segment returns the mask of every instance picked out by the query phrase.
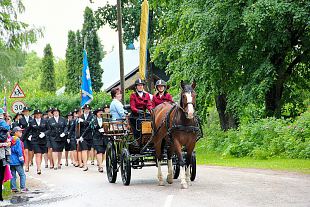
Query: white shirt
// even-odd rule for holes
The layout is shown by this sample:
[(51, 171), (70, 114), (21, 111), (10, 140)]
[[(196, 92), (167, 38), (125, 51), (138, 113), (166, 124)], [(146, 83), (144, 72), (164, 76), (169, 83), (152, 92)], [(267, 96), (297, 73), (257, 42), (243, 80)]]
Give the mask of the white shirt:
[(89, 114), (86, 114), (84, 113), (85, 120), (87, 120)]
[(102, 118), (98, 118), (97, 116), (98, 123), (101, 128), (102, 126)]
[(39, 127), (41, 119), (36, 119), (36, 121)]
[(54, 117), (54, 118), (56, 122), (57, 123), (58, 123), (59, 117)]
[(137, 91), (138, 94), (141, 98), (143, 95), (143, 91), (141, 92)]
[(27, 123), (29, 122), (29, 116), (24, 116)]

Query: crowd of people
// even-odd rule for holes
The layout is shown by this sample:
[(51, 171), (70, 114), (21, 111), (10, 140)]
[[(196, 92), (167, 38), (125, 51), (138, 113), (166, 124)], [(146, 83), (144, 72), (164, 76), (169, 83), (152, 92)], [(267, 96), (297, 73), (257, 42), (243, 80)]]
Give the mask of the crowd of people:
[[(110, 105), (106, 105), (93, 110), (88, 103), (81, 108), (77, 108), (62, 117), (61, 112), (58, 108), (50, 108), (44, 112), (39, 109), (32, 110), (30, 107), (24, 107), (21, 113), (17, 113), (13, 118), (8, 116), (0, 107), (0, 179), (3, 183), (5, 172), (5, 168), (9, 165), (12, 177), (11, 182), (11, 189), (14, 193), (18, 191), (16, 184), (17, 173), (20, 177), (20, 187), (21, 191), (27, 191), (26, 184), (26, 176), (25, 172), (29, 172), (29, 167), (33, 165), (35, 159), (36, 172), (39, 176), (42, 172), (41, 165), (44, 158), (45, 168), (56, 170), (62, 169), (62, 154), (65, 150), (65, 166), (73, 165), (75, 167), (80, 168), (84, 171), (88, 171), (88, 161), (90, 160), (91, 165), (95, 165), (95, 156), (97, 166), (100, 173), (104, 172), (104, 168), (105, 152), (108, 141), (108, 137), (104, 135), (104, 128), (103, 123), (108, 119), (111, 121), (125, 119), (128, 114), (124, 108), (122, 102), (122, 94), (120, 88), (113, 88), (111, 91), (112, 101)], [(145, 82), (139, 78), (135, 82), (135, 90), (130, 97), (130, 106), (131, 112), (129, 116), (129, 121), (135, 138), (140, 137), (136, 127), (138, 117), (147, 110), (151, 113), (152, 109), (161, 103), (166, 102), (173, 102), (172, 97), (167, 91), (167, 84), (162, 80), (156, 81), (156, 87), (157, 93), (152, 95), (144, 91)], [(2, 187), (0, 200), (2, 199)]]

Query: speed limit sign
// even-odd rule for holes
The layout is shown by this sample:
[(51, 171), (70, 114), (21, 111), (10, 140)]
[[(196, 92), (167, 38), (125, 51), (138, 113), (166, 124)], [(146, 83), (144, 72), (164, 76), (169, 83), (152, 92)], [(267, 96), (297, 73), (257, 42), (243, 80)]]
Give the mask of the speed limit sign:
[(22, 112), (23, 108), (26, 106), (24, 102), (20, 101), (15, 101), (12, 105), (12, 111), (15, 113)]

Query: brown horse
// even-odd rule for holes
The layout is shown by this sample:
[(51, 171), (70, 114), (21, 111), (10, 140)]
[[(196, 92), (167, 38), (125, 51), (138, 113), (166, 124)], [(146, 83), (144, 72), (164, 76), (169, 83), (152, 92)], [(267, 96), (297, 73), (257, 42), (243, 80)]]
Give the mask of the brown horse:
[[(172, 157), (175, 152), (177, 156), (179, 164), (181, 168), (180, 174), (181, 182), (181, 188), (187, 188), (190, 183), (190, 170), (189, 166), (191, 163), (191, 157), (195, 146), (198, 130), (199, 132), (199, 125), (198, 121), (194, 115), (196, 102), (196, 94), (194, 90), (196, 85), (195, 80), (191, 85), (187, 85), (181, 80), (181, 86), (182, 90), (180, 96), (180, 104), (172, 103), (163, 103), (159, 105), (154, 109), (152, 114), (153, 130), (153, 141), (156, 154), (158, 170), (158, 175), (159, 185), (164, 185), (163, 177), (161, 169), (161, 164), (163, 151), (166, 145), (167, 149), (168, 169), (167, 182), (172, 185), (173, 181), (173, 174)], [(186, 152), (186, 160), (183, 159), (182, 150), (183, 146), (185, 146)]]

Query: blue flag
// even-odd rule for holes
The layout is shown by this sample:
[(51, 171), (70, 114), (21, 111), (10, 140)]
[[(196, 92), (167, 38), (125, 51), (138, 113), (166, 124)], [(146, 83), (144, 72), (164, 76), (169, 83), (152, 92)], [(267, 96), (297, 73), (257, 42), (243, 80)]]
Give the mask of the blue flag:
[(85, 104), (89, 104), (93, 99), (93, 95), (91, 83), (90, 71), (89, 68), (88, 63), (86, 50), (83, 50), (83, 61), (82, 78), (82, 83), (81, 87), (82, 93), (81, 107), (83, 107)]

